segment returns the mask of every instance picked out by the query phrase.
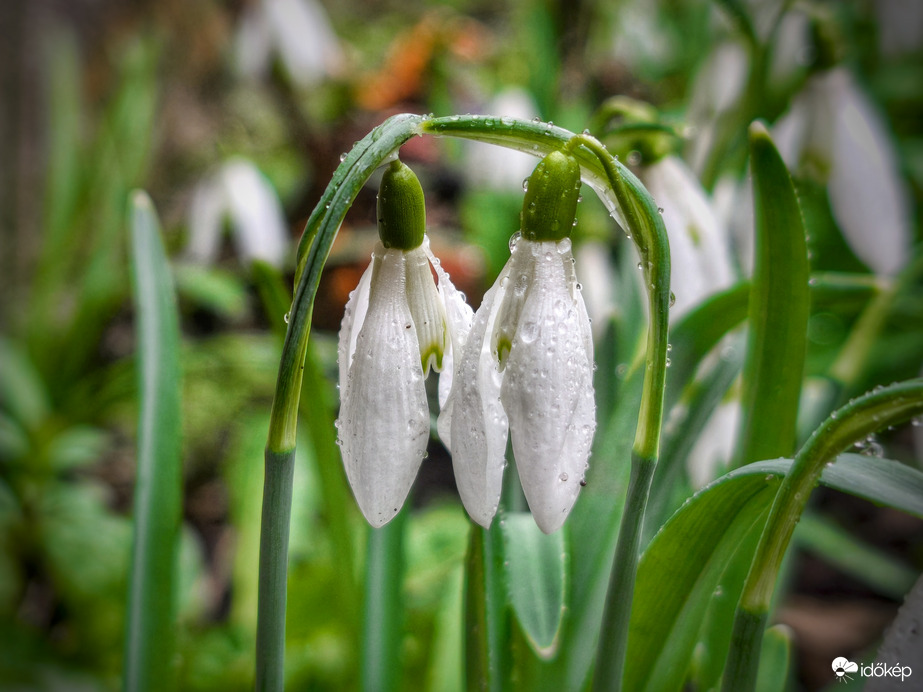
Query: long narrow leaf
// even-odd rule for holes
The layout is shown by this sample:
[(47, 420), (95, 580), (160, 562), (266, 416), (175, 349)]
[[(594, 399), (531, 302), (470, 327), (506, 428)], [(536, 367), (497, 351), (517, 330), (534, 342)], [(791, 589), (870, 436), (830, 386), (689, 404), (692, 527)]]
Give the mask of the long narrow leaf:
[(138, 367), (140, 402), (137, 473), (134, 510), (134, 538), (126, 630), (124, 690), (137, 691), (174, 690), (174, 625), (178, 544), (181, 513), (181, 443), (179, 333), (172, 278), (161, 240), (159, 224), (150, 199), (141, 191), (132, 195), (130, 228), (132, 271), (138, 328)]
[(765, 127), (756, 122), (750, 129), (750, 143), (755, 225), (755, 249), (753, 279), (750, 296), (748, 350), (743, 374), (742, 425), (738, 448), (738, 465), (757, 460), (791, 455), (794, 451), (797, 416), (806, 352), (809, 309), (808, 266), (805, 230), (795, 191), (787, 170)]

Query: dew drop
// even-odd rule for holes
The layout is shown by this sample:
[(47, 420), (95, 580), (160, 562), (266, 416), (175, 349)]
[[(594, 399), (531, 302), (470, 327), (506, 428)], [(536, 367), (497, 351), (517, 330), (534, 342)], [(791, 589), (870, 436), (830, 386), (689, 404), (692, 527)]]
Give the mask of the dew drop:
[(562, 472), (559, 476), (559, 480), (562, 482), (566, 482), (568, 479), (568, 475), (566, 472)]
[(528, 177), (522, 180), (522, 188), (523, 192), (527, 192), (529, 183), (529, 179)]
[(283, 317), (285, 324), (289, 324), (290, 318), (290, 312), (286, 312)]
[(669, 303), (669, 307), (672, 307), (671, 308), (675, 305), (676, 299), (675, 293), (672, 291), (670, 292)]
[(509, 238), (509, 248), (510, 252), (513, 252), (515, 248), (521, 237), (521, 231), (517, 231)]
[(344, 162), (347, 157), (347, 153), (343, 152), (345, 153), (341, 153), (339, 158), (340, 162)]

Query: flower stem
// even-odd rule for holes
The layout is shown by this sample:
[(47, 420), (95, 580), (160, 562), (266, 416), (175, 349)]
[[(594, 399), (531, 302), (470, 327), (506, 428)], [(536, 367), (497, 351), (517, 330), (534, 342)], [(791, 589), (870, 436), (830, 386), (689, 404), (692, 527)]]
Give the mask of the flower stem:
[(624, 217), (625, 227), (639, 251), (648, 299), (650, 319), (648, 330), (644, 379), (639, 417), (632, 453), (632, 471), (610, 581), (597, 652), (597, 668), (593, 685), (598, 692), (621, 689), (627, 647), (630, 616), (644, 517), (659, 453), (666, 380), (670, 294), (670, 256), (666, 230), (653, 200), (644, 188), (627, 177), (630, 173), (617, 165), (615, 160), (598, 141), (587, 135), (578, 135), (568, 143), (568, 147), (584, 147), (594, 154), (602, 165), (612, 191)]
[(620, 528), (606, 600), (593, 682), (593, 690), (617, 690), (621, 688), (628, 637), (628, 619), (631, 609), (644, 516), (652, 480), (656, 466), (656, 460), (640, 458), (633, 452), (631, 473), (623, 518)]
[(406, 503), (405, 508), (390, 522), (380, 528), (370, 528), (368, 539), (364, 617), (363, 623), (360, 678), (361, 682), (360, 689), (369, 692), (386, 692), (399, 689), (402, 621), (402, 608), (401, 589), (403, 573), (403, 538), (405, 522), (408, 511)]
[(879, 389), (856, 399), (832, 414), (813, 434), (798, 453), (775, 498), (739, 603), (732, 632), (732, 642), (722, 687), (723, 692), (743, 692), (754, 689), (758, 665), (760, 646), (773, 592), (782, 561), (794, 530), (825, 465), (842, 451), (880, 429), (903, 422), (923, 412), (923, 380), (916, 379)]
[(339, 227), (359, 191), (374, 171), (406, 141), (417, 132), (423, 117), (405, 114), (391, 117), (357, 143), (341, 164), (308, 220), (298, 251), (295, 288), (273, 402), (266, 452), (266, 464), (262, 514), (256, 659), (257, 690), (281, 692), (284, 688), (285, 602), (287, 579), (287, 555), (292, 496), (292, 478), (302, 376), (307, 349), (314, 302), (322, 270)]
[(259, 566), (256, 690), (282, 690), (284, 686), (284, 659), (286, 594), (289, 534), (295, 453), (294, 449), (287, 452), (277, 453), (267, 450), (265, 454), (265, 464)]

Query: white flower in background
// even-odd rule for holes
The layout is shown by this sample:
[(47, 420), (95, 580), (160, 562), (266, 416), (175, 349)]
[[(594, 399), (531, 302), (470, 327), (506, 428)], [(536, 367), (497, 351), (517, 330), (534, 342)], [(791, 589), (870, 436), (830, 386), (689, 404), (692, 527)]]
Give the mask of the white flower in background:
[[(534, 155), (514, 151), (483, 142), (467, 141), (465, 145), (466, 149), (465, 167), (466, 177), (476, 187), (504, 191), (521, 192), (522, 181), (530, 175), (535, 164)], [(533, 98), (526, 90), (519, 88), (507, 88), (497, 94), (485, 107), (485, 113), (494, 113), (523, 120), (530, 120), (538, 115), (538, 108)]]
[(682, 160), (675, 156), (667, 156), (639, 170), (639, 177), (661, 209), (670, 244), (671, 260), (671, 288), (676, 298), (670, 315), (674, 321), (710, 296), (731, 286), (735, 279), (726, 230), (722, 227), (701, 184)]
[(749, 67), (749, 60), (745, 49), (736, 42), (726, 42), (716, 46), (701, 67), (695, 77), (689, 109), (689, 120), (696, 134), (689, 141), (688, 159), (693, 169), (701, 174), (709, 154), (716, 145), (718, 137), (725, 127), (723, 121), (735, 108), (744, 91)]
[(693, 488), (698, 489), (703, 487), (723, 473), (731, 463), (739, 425), (741, 409), (740, 402), (736, 399), (720, 402), (711, 414), (689, 452), (687, 466), (690, 481)]
[(245, 262), (263, 260), (277, 267), (282, 267), (289, 250), (289, 236), (282, 206), (272, 185), (250, 161), (236, 157), (224, 164), (214, 175), (200, 183), (194, 190), (188, 216), (189, 237), (185, 253), (187, 258), (193, 262), (211, 264), (218, 258), (225, 220), (229, 218), (235, 246), (241, 259)]
[(594, 339), (602, 339), (611, 321), (619, 316), (618, 276), (611, 253), (611, 245), (601, 240), (586, 238), (574, 250), (575, 259), (582, 269), (583, 285), (582, 293), (591, 324)]
[(910, 256), (912, 226), (908, 191), (900, 175), (896, 152), (882, 116), (858, 87), (850, 73), (845, 68), (835, 68), (813, 76), (793, 102), (790, 109), (773, 127), (773, 138), (787, 166), (793, 171), (807, 169), (827, 182), (832, 213), (846, 241), (858, 258), (879, 275), (893, 275), (900, 271)]
[(236, 39), (235, 52), (238, 68), (243, 75), (250, 78), (263, 77), (269, 72), (273, 56), (277, 54), (291, 81), (302, 87), (311, 87), (326, 78), (338, 75), (342, 70), (345, 59), (338, 38), (331, 25), (324, 7), (316, 0), (259, 0), (247, 7), (241, 21)]
[[(732, 286), (737, 278), (732, 261), (728, 232), (715, 213), (712, 203), (697, 178), (681, 159), (675, 156), (667, 156), (639, 170), (639, 177), (662, 210), (662, 216), (669, 240), (671, 257), (671, 289), (676, 299), (671, 309), (671, 322), (675, 322), (711, 296)], [(727, 465), (732, 454), (737, 432), (740, 404), (737, 398), (719, 403), (710, 415), (688, 456), (687, 467), (694, 487), (701, 487), (718, 475), (717, 471)], [(719, 357), (717, 352), (709, 356), (708, 363), (713, 363)]]
[[(360, 509), (371, 525), (379, 528), (395, 516), (406, 499), (426, 451), (431, 426), (424, 380), (431, 368), (441, 371), (440, 400), (444, 402), (451, 384), (452, 353), (461, 350), (473, 313), (431, 252), (425, 235), (422, 190), (411, 170), (396, 160), (385, 174), (379, 194), (379, 229), (382, 241), (377, 244), (371, 263), (348, 300), (340, 331), (338, 351), (341, 406), (337, 424), (344, 467)], [(433, 269), (438, 277), (438, 288), (432, 277)]]
[(576, 277), (569, 238), (580, 185), (579, 168), (573, 159), (556, 151), (545, 158), (533, 172), (523, 207), (523, 234), (511, 240), (511, 257), (478, 309), (456, 372), (453, 388), (438, 422), (440, 436), (451, 450), (457, 486), (466, 510), (475, 522), (488, 528), (499, 506), (508, 434), (512, 439), (512, 449), (523, 490), (537, 525), (547, 534), (559, 528), (567, 517), (583, 483), (596, 423), (593, 384), (593, 345), (589, 321)]

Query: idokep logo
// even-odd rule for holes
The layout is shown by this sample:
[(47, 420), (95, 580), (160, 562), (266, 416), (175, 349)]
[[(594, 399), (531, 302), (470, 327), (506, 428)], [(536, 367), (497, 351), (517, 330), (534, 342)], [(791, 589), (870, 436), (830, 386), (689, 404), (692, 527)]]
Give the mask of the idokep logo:
[(846, 682), (852, 680), (856, 673), (865, 678), (879, 678), (888, 677), (899, 678), (902, 682), (911, 676), (912, 672), (910, 666), (902, 666), (898, 663), (893, 665), (881, 663), (869, 663), (861, 666), (843, 657), (838, 657), (832, 661), (832, 668), (837, 678), (837, 682)]
[(848, 673), (856, 673), (859, 667), (856, 663), (849, 661), (843, 657), (838, 657), (832, 661), (832, 668), (836, 676), (838, 682), (845, 682), (853, 679)]

